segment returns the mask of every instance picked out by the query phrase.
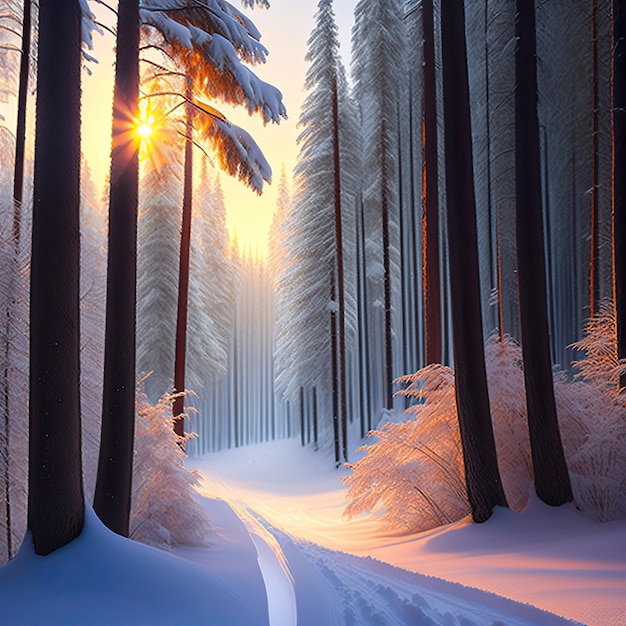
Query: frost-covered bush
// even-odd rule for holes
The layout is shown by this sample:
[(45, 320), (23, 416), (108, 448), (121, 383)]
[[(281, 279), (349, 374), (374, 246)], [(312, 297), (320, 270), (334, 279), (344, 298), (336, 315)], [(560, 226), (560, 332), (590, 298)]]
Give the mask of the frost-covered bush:
[(194, 436), (188, 435), (181, 439), (173, 432), (172, 404), (177, 395), (165, 395), (153, 406), (146, 395), (138, 390), (136, 407), (137, 411), (135, 438), (135, 455), (133, 471), (133, 487), (130, 532), (131, 538), (156, 547), (169, 548), (179, 545), (203, 545), (212, 530), (208, 517), (198, 502), (195, 488), (199, 483), (196, 473), (187, 469), (184, 464), (186, 456), (179, 444)]
[(362, 447), (368, 454), (349, 467), (354, 471), (343, 479), (349, 486), (347, 496), (350, 500), (344, 512), (345, 516), (352, 517), (367, 511), (381, 511), (386, 526), (405, 532), (420, 531), (457, 520), (470, 511), (465, 489), (459, 430), (455, 411), (454, 373), (450, 368), (436, 364), (422, 369), (413, 375), (403, 377), (400, 381), (409, 385), (402, 393), (417, 400), (418, 404), (408, 409), (410, 419), (402, 423), (387, 422), (370, 434), (379, 441)]
[[(571, 346), (578, 350), (585, 352), (585, 357), (573, 363), (574, 368), (580, 378), (588, 382), (604, 393), (613, 396), (617, 395), (619, 378), (626, 367), (626, 359), (618, 360), (617, 355), (617, 335), (615, 313), (612, 299), (604, 299), (599, 306), (598, 313), (586, 322), (585, 327), (584, 338)], [(626, 403), (626, 395), (622, 399), (622, 403)]]
[[(350, 500), (344, 514), (351, 517), (367, 511), (379, 511), (388, 527), (400, 528), (404, 531), (415, 532), (458, 520), (470, 512), (466, 491), (460, 436), (456, 411), (454, 373), (452, 369), (439, 365), (430, 365), (414, 374), (400, 378), (396, 382), (408, 385), (399, 394), (415, 399), (416, 403), (407, 410), (408, 420), (399, 424), (386, 423), (380, 429), (371, 433), (379, 441), (362, 447), (368, 455), (348, 467), (354, 471), (344, 479), (349, 486), (347, 496)], [(494, 337), (487, 342), (485, 352), (493, 425), (503, 483), (510, 507), (520, 510), (526, 505), (532, 473), (526, 417), (521, 350), (513, 339), (506, 337), (502, 343)]]
[[(348, 466), (354, 471), (343, 480), (348, 486), (345, 516), (350, 517), (369, 511), (379, 514), (386, 526), (405, 532), (415, 532), (460, 519), (470, 511), (465, 490), (464, 471), (455, 400), (454, 374), (451, 369), (438, 365), (432, 365), (396, 381), (408, 385), (400, 393), (416, 400), (416, 404), (407, 410), (408, 419), (403, 423), (386, 423), (370, 434), (378, 440), (362, 448), (368, 455)], [(555, 376), (555, 396), (562, 440), (571, 480), (575, 504), (596, 520), (605, 521), (626, 516), (626, 413), (622, 397), (590, 368), (586, 368), (592, 382), (568, 382), (560, 373)], [(501, 477), (509, 506), (517, 511), (523, 509), (527, 503), (533, 477), (527, 421), (521, 348), (513, 339), (505, 337), (504, 342), (492, 337), (486, 344), (485, 355), (493, 426)], [(615, 371), (607, 366), (605, 374)]]

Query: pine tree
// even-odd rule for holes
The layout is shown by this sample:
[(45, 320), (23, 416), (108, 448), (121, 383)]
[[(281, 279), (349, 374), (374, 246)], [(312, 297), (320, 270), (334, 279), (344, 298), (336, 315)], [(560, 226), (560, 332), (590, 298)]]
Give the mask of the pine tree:
[(398, 148), (398, 112), (400, 97), (400, 87), (404, 73), (402, 6), (397, 0), (363, 0), (355, 7), (355, 23), (352, 34), (353, 58), (354, 96), (360, 108), (360, 117), (363, 136), (363, 202), (367, 243), (366, 257), (373, 260), (366, 266), (370, 301), (368, 305), (369, 346), (373, 363), (382, 362), (382, 371), (373, 372), (373, 378), (383, 382), (376, 403), (379, 408), (391, 409), (393, 405), (394, 309), (399, 303), (399, 251)]

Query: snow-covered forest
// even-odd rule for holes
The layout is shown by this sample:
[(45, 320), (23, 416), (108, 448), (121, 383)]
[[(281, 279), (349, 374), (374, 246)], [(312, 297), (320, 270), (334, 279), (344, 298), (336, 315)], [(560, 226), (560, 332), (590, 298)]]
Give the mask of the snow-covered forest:
[[(293, 171), (268, 160), (237, 109), (273, 128), (288, 120), (283, 87), (263, 80), (262, 65), (273, 62), (254, 20), (268, 0), (243, 0), (239, 8), (225, 0), (0, 0), (0, 475), (0, 599), (18, 593), (20, 577), (37, 576), (35, 591), (54, 597), (50, 623), (85, 623), (94, 591), (121, 571), (146, 578), (134, 598), (119, 589), (98, 595), (99, 623), (168, 623), (177, 618), (158, 577), (170, 568), (210, 588), (219, 624), (363, 624), (568, 623), (565, 618), (602, 625), (626, 623), (626, 554), (612, 555), (600, 537), (618, 537), (626, 518), (626, 257), (626, 7), (621, 0), (354, 0), (350, 50), (342, 50), (333, 0), (306, 3), (312, 17), (303, 76), (283, 75), (304, 89), (293, 141), (297, 156)], [(601, 556), (594, 571), (585, 550), (574, 551), (592, 587), (613, 567), (616, 581), (605, 594), (571, 606), (556, 592), (544, 600), (512, 586), (498, 587), (496, 561), (467, 565), (487, 571), (480, 583), (432, 563), (425, 531), (449, 533), (432, 553), (442, 555), (470, 536), (464, 525), (488, 528), (476, 543), (488, 554), (493, 536), (510, 546), (511, 569), (535, 546), (517, 533), (520, 514), (546, 538), (558, 516), (568, 542), (554, 548), (558, 560), (587, 533)], [(81, 86), (98, 62), (93, 39), (106, 39), (115, 53), (111, 143), (101, 149), (110, 172), (103, 192), (94, 181), (81, 138)], [(231, 206), (223, 185), (229, 176), (259, 195), (272, 183), (277, 199), (265, 250), (243, 247), (226, 225)], [(46, 583), (41, 555), (61, 581), (63, 568), (83, 578), (81, 559), (101, 559), (102, 567), (62, 592)], [(402, 570), (432, 575), (507, 597), (510, 605), (468, 592), (434, 587)], [(7, 623), (49, 623), (24, 594)], [(184, 557), (185, 565), (133, 544), (118, 543), (117, 535)], [(202, 606), (191, 599), (180, 623), (203, 623)], [(391, 538), (411, 542), (414, 561), (395, 552)], [(77, 615), (68, 619), (63, 597), (76, 599)], [(513, 599), (559, 615), (522, 610)], [(142, 614), (142, 594), (160, 599)], [(106, 607), (117, 596), (128, 614)], [(117, 565), (96, 552), (108, 545)], [(554, 573), (563, 590), (573, 583)], [(549, 567), (537, 556), (533, 568)]]

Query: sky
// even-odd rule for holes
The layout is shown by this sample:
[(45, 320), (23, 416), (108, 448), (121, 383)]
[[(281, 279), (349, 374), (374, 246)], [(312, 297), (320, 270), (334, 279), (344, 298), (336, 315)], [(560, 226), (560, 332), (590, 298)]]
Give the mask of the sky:
[[(307, 41), (314, 24), (317, 2), (313, 0), (271, 0), (271, 9), (246, 10), (262, 35), (262, 42), (269, 51), (267, 64), (253, 68), (260, 78), (282, 90), (289, 117), (279, 125), (273, 124), (264, 127), (260, 119), (251, 117), (242, 109), (230, 109), (220, 104), (216, 105), (233, 122), (250, 132), (263, 151), (273, 170), (273, 184), (265, 187), (264, 193), (260, 197), (226, 174), (221, 176), (227, 207), (227, 226), (232, 237), (235, 233), (241, 247), (265, 255), (268, 231), (277, 199), (278, 182), (283, 166), (289, 179), (297, 157), (296, 139), (298, 132), (297, 123), (301, 104), (305, 96), (303, 85), (307, 64), (304, 59), (307, 49)], [(90, 64), (91, 75), (83, 75), (83, 153), (90, 167), (94, 181), (100, 193), (104, 192), (104, 185), (109, 166), (111, 104), (114, 66), (113, 36), (105, 31), (103, 36), (94, 35), (94, 54), (99, 64)], [(349, 69), (350, 37), (354, 10), (357, 0), (336, 0), (335, 8), (344, 63)], [(115, 18), (107, 9), (92, 2), (92, 7), (101, 21), (108, 25), (114, 24)], [(238, 1), (232, 0), (236, 7), (240, 8)]]

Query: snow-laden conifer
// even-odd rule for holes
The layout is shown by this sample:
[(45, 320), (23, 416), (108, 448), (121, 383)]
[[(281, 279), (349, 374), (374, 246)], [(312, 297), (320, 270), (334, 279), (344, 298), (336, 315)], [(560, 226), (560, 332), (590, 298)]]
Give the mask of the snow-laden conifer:
[[(277, 372), (278, 387), (294, 402), (299, 400), (301, 388), (317, 389), (320, 394), (320, 414), (330, 414), (331, 390), (333, 384), (331, 368), (331, 311), (342, 309), (346, 326), (346, 338), (351, 335), (355, 326), (354, 262), (355, 148), (354, 116), (349, 99), (345, 75), (339, 56), (338, 36), (331, 1), (323, 0), (318, 5), (316, 24), (309, 38), (306, 59), (310, 62), (305, 82), (308, 93), (303, 104), (299, 121), (300, 133), (297, 140), (300, 150), (295, 171), (295, 191), (292, 205), (282, 227), (280, 260), (277, 282), (278, 299)], [(340, 211), (343, 234), (340, 252), (336, 240), (336, 210)], [(343, 277), (337, 275), (339, 252), (343, 255)], [(339, 303), (339, 279), (345, 288), (344, 303)], [(335, 383), (338, 393), (346, 395), (345, 381)], [(336, 98), (336, 118), (333, 107), (333, 98)], [(340, 349), (345, 351), (349, 338)]]
[(171, 162), (158, 170), (147, 164), (141, 191), (138, 231), (137, 344), (137, 373), (142, 377), (152, 371), (144, 385), (146, 395), (154, 402), (173, 389), (174, 353), (174, 342), (176, 314), (180, 220), (180, 209), (181, 187), (179, 162)]
[(363, 141), (362, 195), (365, 226), (368, 291), (367, 308), (371, 362), (374, 366), (370, 383), (375, 386), (375, 410), (391, 407), (394, 352), (399, 349), (393, 338), (394, 312), (400, 305), (399, 256), (398, 156), (398, 111), (405, 70), (403, 7), (399, 0), (363, 0), (355, 7), (355, 23), (352, 34), (352, 67), (355, 100), (358, 104)]
[(210, 179), (206, 167), (204, 162), (195, 195), (191, 249), (189, 308), (187, 339), (187, 386), (202, 396), (209, 387), (209, 382), (226, 373), (229, 347), (233, 329), (233, 321), (235, 269), (228, 254), (228, 233), (226, 228), (224, 200), (219, 178)]

